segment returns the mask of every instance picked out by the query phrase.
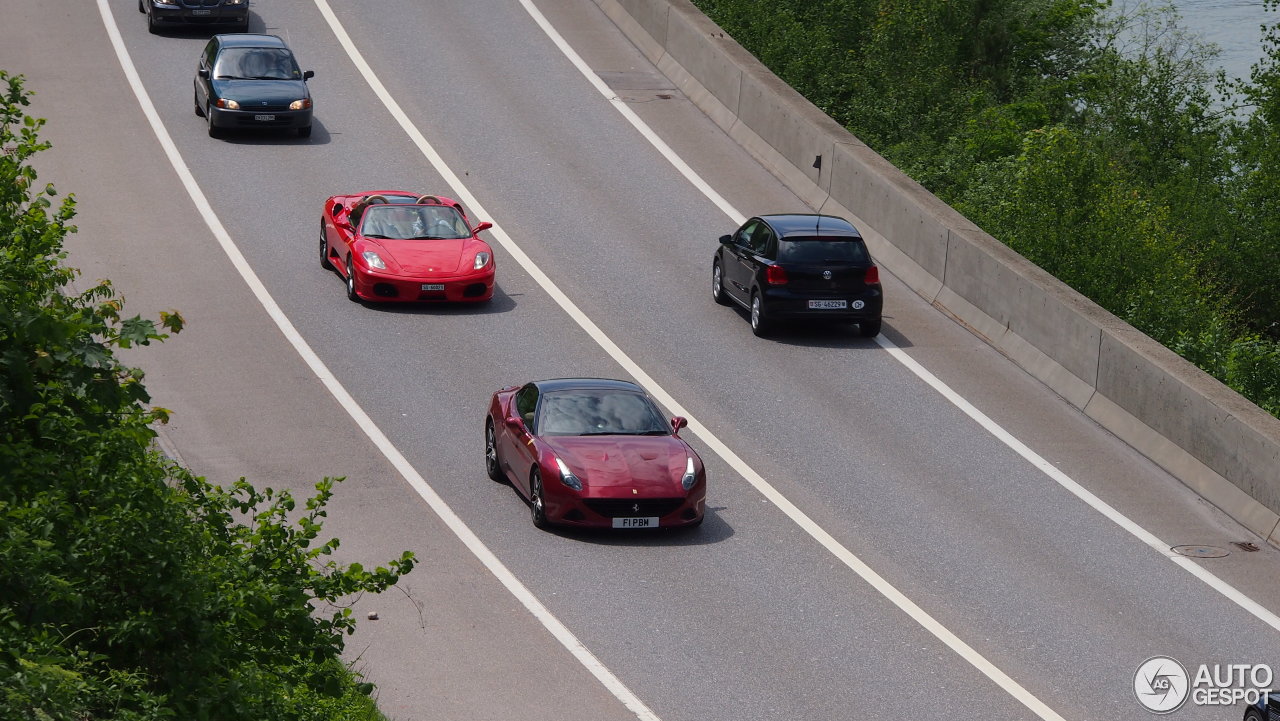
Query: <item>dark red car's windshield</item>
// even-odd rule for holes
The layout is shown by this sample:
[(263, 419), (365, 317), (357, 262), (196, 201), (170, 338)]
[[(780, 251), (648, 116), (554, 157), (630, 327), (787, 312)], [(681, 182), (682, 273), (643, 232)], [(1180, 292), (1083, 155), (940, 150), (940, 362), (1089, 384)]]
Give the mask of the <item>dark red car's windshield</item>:
[(537, 430), (542, 435), (575, 435), (670, 435), (670, 429), (657, 409), (646, 396), (633, 392), (604, 389), (581, 389), (549, 392), (543, 395), (539, 404)]

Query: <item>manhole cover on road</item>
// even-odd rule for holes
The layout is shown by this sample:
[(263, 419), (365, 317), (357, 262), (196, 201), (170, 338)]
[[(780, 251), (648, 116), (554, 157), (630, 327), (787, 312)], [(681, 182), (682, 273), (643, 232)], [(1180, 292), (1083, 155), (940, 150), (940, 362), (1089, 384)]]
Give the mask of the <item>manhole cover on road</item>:
[(1229, 552), (1221, 548), (1211, 546), (1199, 545), (1181, 545), (1170, 548), (1174, 552), (1184, 556), (1196, 558), (1215, 558), (1228, 556)]

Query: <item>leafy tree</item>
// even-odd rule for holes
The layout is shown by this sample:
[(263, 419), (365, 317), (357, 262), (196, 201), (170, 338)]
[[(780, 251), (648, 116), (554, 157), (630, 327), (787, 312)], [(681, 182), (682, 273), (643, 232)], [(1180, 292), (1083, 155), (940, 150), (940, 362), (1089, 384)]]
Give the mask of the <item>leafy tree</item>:
[(148, 406), (142, 371), (121, 365), (113, 350), (158, 342), (183, 327), (178, 312), (161, 313), (159, 321), (122, 315), (123, 304), (106, 280), (78, 293), (68, 290), (76, 272), (64, 265), (63, 238), (73, 230), (74, 198), (67, 197), (55, 208), (53, 186), (36, 189), (36, 172), (26, 161), (48, 145), (37, 138), (42, 121), (23, 114), (28, 101), (21, 78), (0, 71), (6, 90), (0, 106), (0, 176), (0, 559), (0, 720), (287, 719), (378, 718), (369, 691), (340, 661), (344, 635), (354, 631), (354, 620), (341, 601), (352, 594), (381, 592), (414, 566), (411, 552), (373, 570), (328, 561), (339, 541), (319, 542), (324, 509), (337, 479), (324, 479), (300, 510), (290, 494), (256, 489), (243, 480), (223, 490), (165, 459), (154, 450), (152, 424), (166, 422), (168, 410)]

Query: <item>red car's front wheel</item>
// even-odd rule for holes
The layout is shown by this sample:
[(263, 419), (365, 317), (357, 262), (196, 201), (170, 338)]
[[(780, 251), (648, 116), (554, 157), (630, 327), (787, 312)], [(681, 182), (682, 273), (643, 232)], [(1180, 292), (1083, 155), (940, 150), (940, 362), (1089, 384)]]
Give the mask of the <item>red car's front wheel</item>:
[(540, 529), (547, 529), (550, 525), (546, 515), (540, 471), (536, 468), (531, 472), (530, 481), (530, 496), (531, 518), (533, 525)]
[(346, 267), (347, 272), (346, 277), (346, 289), (348, 299), (354, 302), (360, 302), (361, 298), (357, 294), (356, 289), (355, 270), (350, 255), (347, 260)]

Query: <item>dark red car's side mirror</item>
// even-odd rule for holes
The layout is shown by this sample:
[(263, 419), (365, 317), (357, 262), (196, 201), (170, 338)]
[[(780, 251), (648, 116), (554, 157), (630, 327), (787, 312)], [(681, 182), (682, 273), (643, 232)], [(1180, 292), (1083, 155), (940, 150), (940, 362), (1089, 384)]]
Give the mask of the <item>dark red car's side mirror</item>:
[(687, 418), (676, 416), (671, 419), (671, 425), (674, 432), (677, 432), (688, 425)]
[(520, 418), (516, 416), (508, 416), (505, 420), (506, 424), (510, 427), (515, 428), (520, 428), (523, 424)]
[(342, 204), (335, 202), (331, 210), (331, 215), (336, 217), (343, 208)]
[(492, 223), (487, 221), (483, 221), (476, 225), (473, 232), (478, 234), (478, 233), (489, 229), (493, 227)]

